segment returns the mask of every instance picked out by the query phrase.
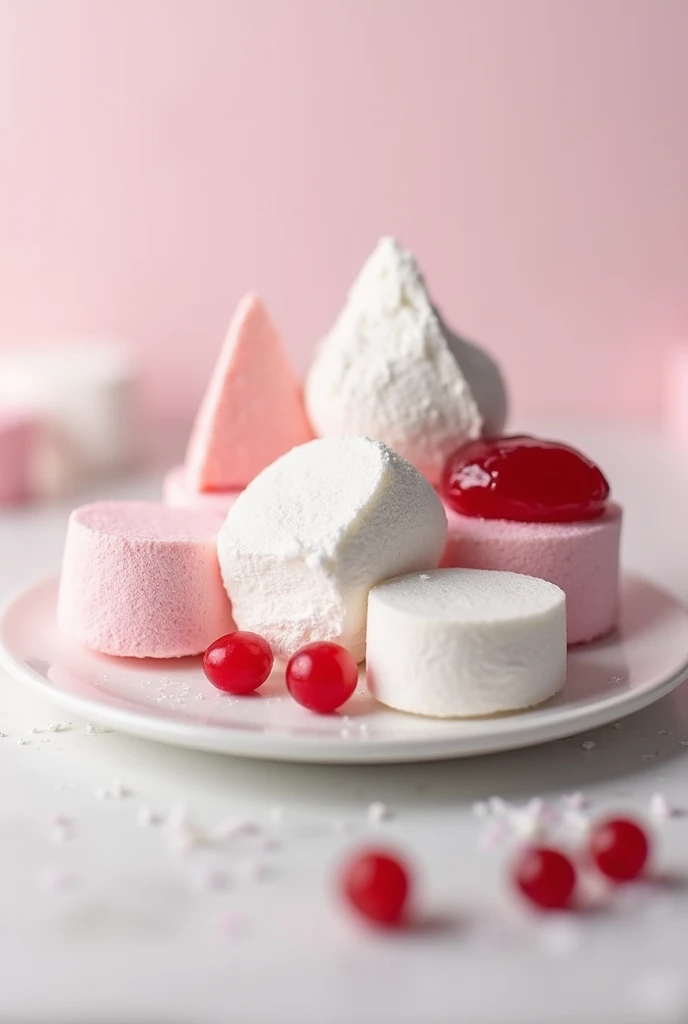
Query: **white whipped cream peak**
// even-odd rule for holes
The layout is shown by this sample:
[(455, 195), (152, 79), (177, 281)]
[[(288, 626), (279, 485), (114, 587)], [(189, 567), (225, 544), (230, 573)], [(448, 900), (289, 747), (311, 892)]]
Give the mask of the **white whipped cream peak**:
[(317, 433), (324, 437), (348, 434), (366, 435), (384, 441), (414, 464), (433, 483), (438, 482), (446, 457), (466, 440), (479, 436), (484, 427), (502, 429), (505, 413), (505, 395), (499, 372), (492, 361), (480, 350), (454, 335), (444, 324), (431, 299), (414, 256), (387, 235), (380, 240), (350, 288), (344, 308), (320, 346), (306, 382), (307, 409)]

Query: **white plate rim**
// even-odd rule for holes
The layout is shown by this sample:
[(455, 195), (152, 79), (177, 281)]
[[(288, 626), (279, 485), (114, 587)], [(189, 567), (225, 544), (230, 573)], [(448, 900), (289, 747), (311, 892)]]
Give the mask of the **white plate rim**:
[[(49, 701), (90, 722), (135, 736), (174, 746), (220, 754), (265, 760), (304, 763), (369, 765), (436, 761), (486, 755), (525, 748), (567, 738), (587, 730), (601, 727), (641, 710), (666, 696), (688, 678), (688, 655), (676, 670), (656, 683), (631, 692), (622, 691), (601, 699), (548, 716), (546, 704), (517, 715), (471, 720), (490, 724), (491, 729), (469, 736), (408, 737), (394, 740), (369, 740), (364, 744), (333, 743), (331, 738), (308, 735), (302, 736), (297, 744), (292, 735), (208, 724), (198, 725), (157, 717), (153, 714), (120, 708), (73, 694), (52, 686), (37, 671), (6, 649), (3, 632), (7, 617), (17, 605), (57, 582), (55, 575), (42, 579), (23, 589), (0, 607), (0, 665), (9, 675)], [(516, 732), (511, 726), (516, 720), (523, 727)], [(682, 604), (670, 594), (677, 605)]]

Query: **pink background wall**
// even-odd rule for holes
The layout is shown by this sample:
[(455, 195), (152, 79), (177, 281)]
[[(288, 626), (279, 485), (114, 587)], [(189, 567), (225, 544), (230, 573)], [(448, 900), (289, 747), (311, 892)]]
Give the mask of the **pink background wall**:
[(688, 5), (684, 0), (118, 0), (0, 0), (0, 339), (57, 333), (103, 332), (128, 337), (141, 346), (153, 408), (159, 414), (188, 414), (199, 394), (235, 302), (249, 286), (262, 290), (300, 367), (338, 309), (349, 281), (380, 232), (392, 232), (417, 252), (438, 300), (458, 327), (489, 344), (505, 363), (519, 410), (655, 416), (660, 395), (659, 347), (688, 326)]

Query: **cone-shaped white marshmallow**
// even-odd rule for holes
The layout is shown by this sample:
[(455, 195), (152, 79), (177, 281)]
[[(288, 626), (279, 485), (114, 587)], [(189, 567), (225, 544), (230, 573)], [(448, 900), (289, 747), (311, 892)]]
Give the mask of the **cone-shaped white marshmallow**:
[(446, 517), (439, 498), (425, 479), (406, 461), (384, 444), (361, 437), (316, 440), (294, 449), (261, 473), (239, 496), (230, 511), (217, 539), (220, 567), (238, 628), (263, 634), (279, 657), (288, 658), (304, 643), (326, 639), (344, 645), (359, 661), (364, 657), (367, 596), (372, 585), (403, 572), (437, 567), (444, 547), (447, 530)]
[(308, 441), (314, 435), (305, 414), (301, 387), (291, 366), (282, 341), (264, 305), (257, 295), (247, 295), (240, 303), (231, 322), (220, 357), (196, 418), (186, 455), (186, 478), (188, 487), (200, 491), (228, 490), (245, 486), (266, 466), (294, 446)]
[(315, 432), (322, 436), (362, 434), (384, 441), (414, 464), (433, 484), (438, 482), (446, 458), (464, 441), (479, 436), (482, 430), (500, 434), (506, 418), (506, 394), (498, 367), (486, 353), (447, 330), (428, 295), (425, 283), (411, 253), (401, 248), (392, 238), (383, 237), (353, 284), (338, 320), (321, 343), (306, 382), (306, 407)]
[(544, 701), (562, 688), (566, 673), (566, 630), (565, 595), (560, 588), (544, 580), (508, 572), (464, 569), (447, 569), (393, 579), (374, 588), (368, 597), (367, 681), (372, 694), (383, 704), (407, 712), (434, 717), (475, 716), (526, 708)]

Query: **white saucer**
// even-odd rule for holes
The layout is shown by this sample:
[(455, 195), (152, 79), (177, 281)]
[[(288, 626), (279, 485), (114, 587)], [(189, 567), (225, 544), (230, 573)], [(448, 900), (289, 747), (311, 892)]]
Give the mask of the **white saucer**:
[(206, 681), (198, 658), (162, 661), (112, 658), (92, 653), (62, 638), (55, 625), (56, 579), (44, 581), (13, 600), (0, 617), (0, 664), (13, 676), (43, 693), (51, 702), (94, 723), (158, 741), (220, 753), (280, 760), (329, 763), (368, 763), (416, 761), (469, 756), (517, 748), (553, 740), (606, 724), (652, 703), (673, 690), (688, 674), (688, 612), (670, 595), (640, 579), (628, 578), (623, 583), (620, 632), (603, 641), (569, 651), (567, 685), (557, 697), (537, 708), (517, 714), (469, 720), (437, 720), (412, 717), (376, 706), (362, 685), (340, 715), (316, 716), (299, 707), (286, 695), (282, 673), (278, 669), (257, 695), (236, 698), (218, 692)]

